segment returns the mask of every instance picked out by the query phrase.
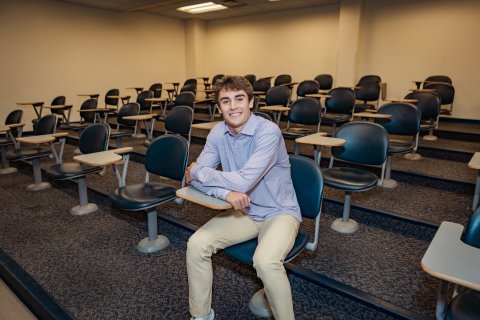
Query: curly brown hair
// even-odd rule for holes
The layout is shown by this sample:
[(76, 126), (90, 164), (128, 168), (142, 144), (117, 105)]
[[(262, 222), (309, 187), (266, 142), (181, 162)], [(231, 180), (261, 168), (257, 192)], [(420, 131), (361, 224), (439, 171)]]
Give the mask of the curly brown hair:
[(244, 90), (246, 93), (250, 102), (253, 98), (253, 90), (252, 86), (248, 80), (242, 76), (228, 75), (217, 80), (214, 86), (214, 98), (217, 103), (219, 103), (218, 99), (220, 91), (224, 89), (228, 91), (232, 90), (233, 91), (239, 91)]

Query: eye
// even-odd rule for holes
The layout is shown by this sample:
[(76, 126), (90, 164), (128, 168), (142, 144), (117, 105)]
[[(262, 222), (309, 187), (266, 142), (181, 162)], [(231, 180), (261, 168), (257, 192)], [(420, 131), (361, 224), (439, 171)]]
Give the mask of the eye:
[(234, 99), (238, 102), (240, 102), (244, 101), (244, 97), (242, 96), (238, 97), (237, 97)]

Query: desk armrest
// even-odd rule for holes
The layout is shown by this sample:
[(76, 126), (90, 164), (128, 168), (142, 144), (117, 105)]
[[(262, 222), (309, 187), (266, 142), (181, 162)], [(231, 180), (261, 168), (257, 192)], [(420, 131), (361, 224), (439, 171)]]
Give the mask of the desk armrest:
[(133, 149), (132, 147), (121, 147), (123, 148), (119, 148), (110, 150), (112, 152), (117, 154), (121, 154), (128, 153), (134, 150)]
[(7, 127), (12, 128), (24, 127), (25, 125), (25, 123), (20, 123), (16, 124), (11, 124), (7, 125)]
[(421, 265), (425, 272), (437, 278), (451, 282), (475, 290), (480, 291), (480, 249), (468, 245), (461, 241), (462, 232), (464, 228), (460, 224), (444, 221), (440, 226), (421, 261)]
[(51, 135), (51, 136), (56, 137), (65, 137), (69, 135), (69, 133), (67, 132), (60, 132), (52, 134)]
[(178, 197), (212, 209), (217, 210), (224, 210), (232, 208), (231, 204), (225, 201), (205, 194), (192, 186), (188, 186), (183, 188), (176, 191), (176, 196)]
[(468, 167), (474, 169), (480, 169), (480, 152), (475, 152), (475, 153), (471, 159), (468, 164)]

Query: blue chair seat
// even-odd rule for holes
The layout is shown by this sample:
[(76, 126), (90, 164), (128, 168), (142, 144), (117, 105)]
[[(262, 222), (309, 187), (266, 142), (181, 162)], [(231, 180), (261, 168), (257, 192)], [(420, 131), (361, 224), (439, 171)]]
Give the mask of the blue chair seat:
[(125, 129), (123, 130), (118, 130), (112, 129), (110, 132), (110, 138), (114, 138), (119, 137), (128, 136), (133, 134), (133, 132), (134, 131)]
[(142, 184), (129, 185), (116, 190), (109, 196), (114, 206), (128, 210), (139, 210), (148, 209), (176, 197), (176, 188), (168, 184), (154, 183), (146, 183)]
[(7, 159), (11, 161), (26, 160), (48, 156), (53, 153), (50, 147), (37, 147), (33, 148), (28, 148), (8, 151), (6, 155)]
[(455, 297), (446, 312), (446, 320), (471, 320), (478, 319), (480, 314), (480, 292), (472, 290), (466, 290)]
[(346, 122), (350, 121), (351, 117), (351, 115), (349, 114), (324, 114), (322, 117), (322, 123), (333, 123), (333, 122), (337, 123), (342, 122)]
[(283, 131), (282, 134), (284, 139), (293, 140), (304, 136), (307, 135), (315, 133), (316, 132), (309, 129), (304, 129), (302, 130), (297, 130), (287, 131)]
[(421, 121), (420, 128), (421, 131), (426, 131), (432, 129), (434, 129), (436, 126), (436, 122), (434, 121)]
[(392, 154), (407, 153), (413, 150), (415, 146), (415, 141), (409, 142), (400, 141), (390, 140), (388, 148), (388, 154)]
[(377, 184), (378, 178), (374, 173), (361, 169), (345, 167), (335, 167), (322, 170), (325, 185), (336, 189), (350, 191), (361, 191), (369, 189), (373, 187)]
[[(253, 239), (228, 247), (224, 250), (228, 255), (237, 260), (241, 262), (249, 265), (253, 265), (253, 256), (255, 251), (258, 244), (258, 237)], [(294, 245), (288, 255), (286, 256), (285, 261), (289, 261), (293, 258), (300, 253), (307, 243), (309, 239), (309, 234), (302, 232), (298, 232)]]
[(56, 180), (62, 180), (73, 179), (85, 176), (85, 175), (102, 171), (102, 167), (95, 167), (83, 165), (79, 163), (75, 162), (68, 162), (66, 163), (58, 164), (50, 167), (45, 173), (49, 177)]

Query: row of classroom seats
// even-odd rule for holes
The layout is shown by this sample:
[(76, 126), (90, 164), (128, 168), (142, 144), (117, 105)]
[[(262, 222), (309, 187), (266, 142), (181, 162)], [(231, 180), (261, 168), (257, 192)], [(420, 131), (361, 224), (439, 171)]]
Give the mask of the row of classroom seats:
[[(326, 114), (322, 114), (321, 100), (314, 98), (302, 98), (290, 103), (290, 93), (284, 107), (289, 108), (284, 136), (300, 144), (302, 139), (320, 133), (320, 123), (325, 120), (325, 115), (336, 114), (328, 110), (331, 106), (336, 105), (336, 98), (343, 102), (348, 97), (348, 105), (353, 106), (348, 117), (332, 117), (341, 120), (332, 122), (331, 139), (323, 139), (317, 146), (331, 146), (333, 158), (341, 164), (334, 166), (331, 160), (327, 169), (323, 169), (317, 181), (317, 186), (309, 187), (318, 189), (318, 194), (322, 195), (323, 185), (344, 191), (346, 196), (344, 203), (343, 217), (332, 224), (332, 228), (339, 232), (355, 232), (359, 227), (349, 216), (351, 193), (369, 189), (377, 185), (382, 186), (389, 179), (388, 167), (393, 154), (410, 152), (417, 148), (423, 113), (419, 104), (423, 100), (419, 97), (424, 93), (436, 98), (436, 110), (440, 109), (439, 96), (431, 92), (416, 91), (417, 96), (404, 98), (418, 101), (396, 101), (380, 106), (375, 113), (355, 115), (355, 88), (336, 88), (328, 92), (325, 102)], [(80, 207), (71, 209), (74, 214), (84, 214), (93, 212), (97, 209), (86, 201), (87, 188), (84, 176), (89, 174), (101, 172), (104, 165), (123, 163), (124, 168), (128, 167), (128, 155), (133, 149), (125, 148), (108, 151), (108, 141), (112, 131), (106, 124), (98, 124), (87, 126), (80, 135), (78, 144), (83, 155), (74, 162), (62, 165), (62, 154), (66, 135), (56, 133), (56, 116), (44, 116), (37, 121), (34, 136), (50, 135), (50, 139), (33, 142), (59, 143), (60, 154), (57, 154), (54, 147), (26, 149), (17, 145), (18, 141), (29, 144), (27, 137), (16, 139), (13, 152), (6, 152), (2, 148), (2, 160), (5, 153), (10, 160), (31, 160), (34, 171), (34, 185), (42, 185), (40, 166), (33, 161), (54, 154), (56, 163), (45, 171), (51, 179), (74, 179), (79, 181)], [(118, 188), (111, 195), (112, 204), (120, 208), (136, 211), (151, 210), (148, 214), (148, 237), (140, 242), (137, 247), (140, 252), (151, 252), (160, 250), (168, 246), (168, 239), (157, 236), (157, 213), (153, 208), (162, 203), (176, 198), (176, 187), (163, 185), (156, 196), (150, 198), (148, 204), (143, 201), (130, 202), (132, 198), (143, 199), (142, 193), (147, 189), (151, 190), (152, 184), (148, 180), (148, 173), (145, 184), (128, 186), (125, 182), (126, 168), (122, 174), (115, 164), (114, 171), (118, 179)], [(189, 141), (168, 134), (149, 142), (145, 157), (145, 167), (148, 172), (181, 181), (188, 161)], [(476, 306), (471, 300), (478, 301), (475, 291), (467, 291), (457, 296), (446, 314), (453, 319), (463, 319), (463, 313), (460, 317), (457, 312)], [(300, 175), (302, 181), (308, 178), (316, 177), (315, 170), (305, 159), (292, 156), (292, 176), (295, 166), (306, 166), (310, 175)], [(480, 216), (476, 213), (467, 227), (466, 238), (479, 233), (475, 227), (479, 223), (473, 218)], [(391, 135), (408, 135), (412, 141), (398, 143), (391, 139)], [(169, 117), (182, 107), (176, 105), (164, 118), (166, 132), (176, 130), (167, 130)], [(184, 131), (180, 133), (190, 138), (193, 119), (193, 108), (190, 108), (188, 134)], [(308, 123), (296, 130), (291, 126), (299, 119), (309, 119)], [(363, 121), (352, 121), (354, 117), (373, 118), (378, 124)], [(265, 98), (265, 106), (258, 109), (268, 110), (270, 98), (267, 90)], [(99, 152), (110, 157), (105, 160), (89, 155)], [(291, 90), (286, 85), (277, 90), (274, 86), (270, 92)], [(322, 156), (317, 153), (315, 157), (317, 170)], [(345, 166), (345, 162), (359, 164), (360, 167)], [(371, 166), (383, 166), (379, 174), (377, 169), (371, 169)], [(13, 138), (12, 131), (9, 126), (5, 131)], [(280, 124), (282, 113), (274, 119)], [(235, 251), (244, 249), (232, 249), (230, 255), (236, 256)], [(348, 180), (357, 175), (354, 184)], [(479, 312), (473, 307), (474, 318)], [(320, 187), (318, 183), (320, 178), (323, 182)], [(158, 163), (169, 163), (162, 167)], [(39, 188), (31, 186), (32, 191)], [(176, 119), (172, 124), (179, 124)], [(302, 247), (307, 244), (302, 241)], [(452, 281), (457, 279), (445, 278)], [(40, 182), (37, 178), (40, 173)]]

